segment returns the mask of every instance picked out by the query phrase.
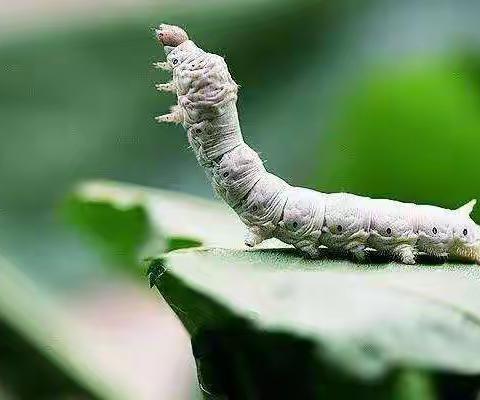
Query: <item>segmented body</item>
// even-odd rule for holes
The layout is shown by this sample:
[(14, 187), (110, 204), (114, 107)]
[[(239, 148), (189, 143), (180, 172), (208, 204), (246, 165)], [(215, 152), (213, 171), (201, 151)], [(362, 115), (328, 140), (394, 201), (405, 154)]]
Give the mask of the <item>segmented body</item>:
[(181, 123), (187, 131), (188, 139), (200, 165), (205, 168), (215, 190), (222, 199), (234, 209), (248, 228), (244, 243), (253, 247), (266, 239), (275, 237), (296, 247), (311, 257), (318, 257), (323, 247), (339, 252), (351, 254), (357, 260), (365, 260), (366, 248), (372, 248), (404, 263), (413, 264), (417, 253), (422, 252), (439, 257), (461, 258), (466, 260), (480, 262), (480, 228), (468, 217), (475, 203), (471, 202), (457, 210), (449, 210), (438, 207), (403, 203), (384, 199), (373, 199), (346, 193), (322, 193), (307, 189), (292, 186), (266, 170), (258, 154), (244, 142), (239, 122), (236, 106), (238, 87), (233, 80), (222, 57), (205, 52), (194, 44), (180, 28), (162, 24), (157, 31), (157, 37), (165, 47), (167, 62), (158, 64), (161, 68), (173, 70), (173, 81), (166, 84), (157, 85), (157, 89), (173, 91), (177, 96), (177, 105), (172, 108), (172, 113), (157, 117), (158, 122), (172, 122)]

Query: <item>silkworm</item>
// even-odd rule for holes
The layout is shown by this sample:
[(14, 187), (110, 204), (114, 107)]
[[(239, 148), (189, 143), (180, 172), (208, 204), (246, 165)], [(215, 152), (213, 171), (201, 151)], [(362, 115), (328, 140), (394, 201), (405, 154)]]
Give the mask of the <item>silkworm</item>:
[(469, 217), (477, 201), (473, 200), (456, 210), (383, 199), (374, 199), (346, 193), (323, 193), (291, 185), (266, 170), (258, 154), (244, 142), (236, 106), (238, 86), (234, 81), (223, 58), (217, 55), (206, 52), (196, 45), (180, 27), (160, 24), (155, 36), (164, 47), (167, 61), (155, 63), (156, 67), (171, 71), (173, 76), (170, 82), (157, 84), (157, 90), (175, 92), (177, 100), (170, 113), (157, 117), (157, 121), (179, 123), (187, 130), (188, 139), (200, 165), (204, 168), (216, 193), (235, 211), (246, 226), (245, 245), (254, 246), (266, 239), (274, 237), (294, 246), (309, 257), (320, 257), (322, 248), (351, 255), (355, 260), (364, 261), (370, 248), (406, 264), (414, 264), (418, 254), (425, 253), (434, 257), (456, 259), (480, 263), (480, 227)]

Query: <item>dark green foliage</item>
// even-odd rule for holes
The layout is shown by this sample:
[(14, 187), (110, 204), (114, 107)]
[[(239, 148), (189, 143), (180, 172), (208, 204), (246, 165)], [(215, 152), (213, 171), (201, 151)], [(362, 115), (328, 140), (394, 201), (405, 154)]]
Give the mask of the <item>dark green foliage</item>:
[(69, 221), (77, 226), (83, 231), (91, 236), (100, 246), (105, 255), (113, 257), (113, 261), (127, 266), (129, 271), (133, 271), (132, 267), (138, 264), (138, 255), (142, 247), (146, 244), (147, 240), (150, 236), (150, 225), (145, 210), (140, 206), (134, 206), (124, 209), (115, 208), (111, 203), (91, 202), (83, 202), (73, 197), (68, 200), (65, 208), (66, 216)]

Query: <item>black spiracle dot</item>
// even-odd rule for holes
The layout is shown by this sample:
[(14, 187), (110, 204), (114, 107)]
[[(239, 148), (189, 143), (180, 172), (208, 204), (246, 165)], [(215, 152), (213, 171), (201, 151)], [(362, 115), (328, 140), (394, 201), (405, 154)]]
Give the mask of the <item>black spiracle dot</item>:
[(172, 61), (173, 65), (176, 65), (178, 63), (178, 59), (173, 59)]
[(223, 174), (223, 178), (224, 176), (225, 178), (229, 176), (229, 172), (224, 172)]
[(337, 232), (340, 232), (338, 233), (342, 232), (343, 228), (341, 225), (338, 225), (336, 228)]
[(438, 230), (435, 226), (432, 230), (433, 234), (435, 234), (435, 236), (438, 232)]
[(298, 221), (297, 223), (296, 221), (292, 223), (293, 228), (296, 229), (298, 228)]
[(392, 233), (392, 229), (391, 228), (387, 228), (386, 231), (387, 235), (391, 235)]
[(465, 228), (463, 231), (463, 235), (466, 236), (467, 236), (468, 232), (469, 231)]
[(203, 131), (202, 130), (198, 128), (194, 131), (198, 134), (199, 134)]
[(254, 212), (258, 210), (258, 206), (256, 205), (255, 204), (252, 208), (252, 212), (253, 210)]

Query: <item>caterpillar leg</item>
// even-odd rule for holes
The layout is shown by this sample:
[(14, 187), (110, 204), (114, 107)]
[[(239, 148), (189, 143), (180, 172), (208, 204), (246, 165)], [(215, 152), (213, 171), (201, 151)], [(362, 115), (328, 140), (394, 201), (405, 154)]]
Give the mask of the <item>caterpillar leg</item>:
[(155, 85), (155, 88), (159, 91), (171, 92), (175, 93), (177, 91), (175, 83), (172, 81), (171, 81), (167, 83), (160, 83)]
[(322, 254), (318, 244), (309, 240), (301, 240), (301, 241), (294, 243), (293, 242), (294, 247), (301, 251), (303, 253), (310, 258), (314, 259), (316, 258), (320, 258)]
[(253, 228), (248, 228), (245, 234), (244, 241), (245, 245), (249, 247), (254, 247), (264, 241), (265, 239), (258, 231)]
[(162, 122), (173, 123), (182, 123), (184, 119), (183, 113), (182, 109), (178, 106), (173, 106), (170, 113), (155, 117), (155, 120), (160, 123)]
[(318, 247), (313, 245), (307, 245), (305, 246), (299, 246), (298, 248), (307, 255), (308, 255), (309, 258), (315, 259), (320, 258), (322, 253)]
[(400, 246), (392, 251), (397, 256), (400, 261), (401, 262), (405, 264), (413, 265), (416, 263), (414, 250), (412, 246), (408, 245), (404, 246)]
[(363, 238), (360, 237), (360, 240), (354, 240), (348, 243), (345, 247), (344, 251), (345, 251), (352, 257), (354, 261), (359, 262), (364, 262), (367, 260), (367, 256), (366, 247), (363, 240), (359, 241)]
[(168, 62), (154, 62), (153, 65), (154, 68), (157, 69), (161, 69), (167, 71), (172, 71), (173, 68), (172, 67)]
[(356, 262), (365, 262), (367, 259), (367, 254), (365, 249), (365, 245), (361, 244), (359, 244), (349, 249), (349, 252), (353, 258)]

